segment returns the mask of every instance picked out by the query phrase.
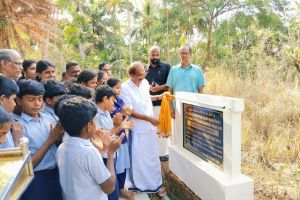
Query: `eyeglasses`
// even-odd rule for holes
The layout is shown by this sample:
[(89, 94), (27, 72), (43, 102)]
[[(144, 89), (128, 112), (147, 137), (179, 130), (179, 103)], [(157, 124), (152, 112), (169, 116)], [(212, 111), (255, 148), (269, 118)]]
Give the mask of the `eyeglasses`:
[(180, 52), (180, 55), (189, 55), (191, 53), (187, 52)]
[(17, 65), (22, 65), (22, 62), (17, 62), (10, 60), (6, 60), (9, 62), (13, 63)]

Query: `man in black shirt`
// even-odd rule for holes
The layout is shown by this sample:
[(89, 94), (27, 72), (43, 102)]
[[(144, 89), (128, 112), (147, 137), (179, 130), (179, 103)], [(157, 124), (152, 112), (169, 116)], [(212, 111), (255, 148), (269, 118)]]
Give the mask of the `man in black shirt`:
[[(161, 94), (166, 91), (167, 91), (168, 87), (166, 85), (168, 75), (171, 67), (169, 64), (161, 62), (160, 59), (160, 53), (161, 55), (160, 48), (157, 46), (152, 46), (149, 51), (149, 64), (146, 65), (146, 69), (147, 73), (146, 78), (151, 86), (150, 88), (150, 92), (151, 96), (156, 96)], [(168, 138), (165, 138), (161, 137), (158, 133), (158, 143), (160, 159), (164, 161), (168, 160), (168, 145), (169, 141)], [(157, 98), (153, 100), (152, 100), (154, 115), (154, 116), (158, 118), (160, 109), (161, 102), (161, 98)]]

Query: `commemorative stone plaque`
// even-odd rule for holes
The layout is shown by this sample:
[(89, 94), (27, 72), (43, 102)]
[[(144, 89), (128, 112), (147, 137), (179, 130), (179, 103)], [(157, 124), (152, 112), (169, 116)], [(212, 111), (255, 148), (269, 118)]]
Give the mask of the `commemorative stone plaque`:
[(190, 151), (199, 157), (218, 166), (222, 168), (223, 166), (223, 113), (220, 111), (193, 105), (185, 104), (184, 102), (183, 107), (183, 147)]

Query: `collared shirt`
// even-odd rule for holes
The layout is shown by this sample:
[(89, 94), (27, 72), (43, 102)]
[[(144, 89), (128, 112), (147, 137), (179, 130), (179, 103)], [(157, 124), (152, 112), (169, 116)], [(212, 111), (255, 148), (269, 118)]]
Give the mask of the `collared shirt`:
[[(151, 99), (149, 91), (150, 86), (147, 80), (145, 79), (143, 80), (139, 86), (138, 86), (130, 79), (129, 79), (123, 83), (122, 84), (120, 98), (122, 98), (125, 103), (126, 104), (130, 104), (133, 106), (133, 110), (138, 113), (153, 117), (153, 108)], [(134, 122), (135, 120), (136, 124), (133, 128), (133, 132), (147, 131), (151, 130), (155, 128), (150, 122), (143, 120), (135, 118), (134, 117)]]
[[(171, 68), (169, 64), (161, 62), (155, 67), (152, 67), (150, 63), (147, 65), (146, 66), (147, 70), (147, 74), (145, 78), (151, 86), (152, 83), (155, 83), (159, 85), (163, 85), (166, 84), (168, 76), (170, 69)], [(150, 91), (151, 96), (152, 95), (159, 95), (168, 90), (161, 90), (163, 91), (153, 92)], [(159, 101), (154, 101), (152, 102), (153, 106), (157, 106), (161, 105), (161, 100), (157, 100)]]
[(205, 83), (202, 69), (199, 67), (195, 65), (191, 64), (190, 65), (189, 67), (185, 68), (180, 64), (172, 68), (171, 68), (167, 81), (167, 86), (173, 89), (173, 93), (176, 94), (176, 92), (181, 91), (187, 92), (198, 93), (198, 89), (205, 86)]
[(8, 132), (7, 132), (6, 136), (6, 140), (2, 143), (0, 145), (0, 149), (9, 148), (13, 148), (15, 147), (13, 139), (11, 133), (11, 131), (10, 131)]
[[(101, 110), (98, 106), (97, 108), (96, 123), (96, 127), (98, 128), (102, 128), (106, 131), (110, 131), (114, 127), (112, 118), (111, 117), (109, 112), (107, 111), (105, 111)], [(107, 158), (108, 156), (106, 151), (103, 155), (104, 158)]]
[[(50, 133), (50, 124), (52, 124), (52, 122), (50, 118), (46, 115), (40, 112), (39, 115), (39, 119), (32, 118), (32, 117), (24, 113), (22, 113), (20, 122), (21, 122), (24, 128), (24, 136), (28, 138), (29, 140), (29, 144), (28, 146), (31, 153), (31, 154), (35, 154), (48, 138)], [(40, 161), (38, 165), (34, 167), (34, 171), (38, 171), (48, 169), (52, 169), (56, 167), (56, 163), (55, 156), (57, 149), (57, 148), (54, 143), (48, 150), (41, 161)]]
[[(180, 64), (177, 65), (172, 68), (171, 68), (167, 81), (167, 85), (168, 87), (173, 89), (173, 94), (176, 95), (176, 92), (181, 92), (179, 91), (187, 92), (198, 93), (198, 89), (205, 86), (205, 83), (202, 69), (198, 66), (191, 64), (187, 67), (186, 68), (184, 67)], [(173, 102), (173, 106), (175, 107), (175, 99)]]
[(60, 174), (60, 183), (62, 188), (63, 194), (63, 198), (66, 200), (107, 200), (107, 195), (101, 190), (100, 184), (104, 182), (112, 176), (104, 164), (101, 156), (97, 149), (93, 146), (90, 140), (86, 140), (78, 137), (70, 137), (67, 141), (61, 144), (58, 149), (56, 157)]
[(54, 109), (49, 106), (45, 104), (44, 103), (44, 108), (42, 112), (47, 115), (51, 118), (53, 122), (52, 121), (53, 125), (56, 125), (59, 120), (59, 118), (55, 115), (54, 110)]
[(12, 113), (12, 117), (15, 121), (19, 121), (21, 118), (22, 117), (14, 113)]

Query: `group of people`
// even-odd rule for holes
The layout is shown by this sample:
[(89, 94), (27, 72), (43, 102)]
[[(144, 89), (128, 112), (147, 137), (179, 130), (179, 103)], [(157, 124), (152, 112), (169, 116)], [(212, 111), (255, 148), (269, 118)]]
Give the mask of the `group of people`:
[[(205, 85), (203, 73), (200, 67), (190, 63), (192, 50), (189, 45), (182, 45), (180, 51), (181, 63), (171, 68), (169, 64), (160, 61), (161, 52), (158, 46), (151, 47), (149, 51), (149, 63), (145, 65), (140, 62), (132, 62), (128, 68), (129, 79), (123, 82), (112, 75), (110, 65), (106, 63), (100, 63), (97, 74), (91, 70), (81, 70), (79, 63), (75, 62), (68, 62), (61, 81), (55, 80), (56, 66), (46, 60), (35, 61), (30, 59), (22, 62), (19, 53), (10, 49), (0, 49), (0, 149), (18, 147), (20, 138), (24, 136), (29, 139), (29, 149), (31, 153), (34, 170), (34, 179), (21, 197), (22, 200), (57, 199), (81, 200), (86, 199), (103, 199), (116, 200), (120, 197), (127, 199), (134, 199), (133, 192), (156, 193), (161, 197), (165, 197), (166, 193), (162, 180), (160, 160), (168, 160), (168, 138), (161, 137), (156, 128), (160, 124), (158, 118), (162, 96), (166, 90), (173, 94), (178, 91), (197, 92), (202, 93)], [(171, 107), (171, 116), (175, 117), (174, 103)], [(128, 179), (128, 190), (123, 186)]]

